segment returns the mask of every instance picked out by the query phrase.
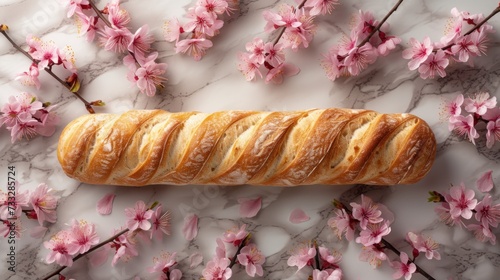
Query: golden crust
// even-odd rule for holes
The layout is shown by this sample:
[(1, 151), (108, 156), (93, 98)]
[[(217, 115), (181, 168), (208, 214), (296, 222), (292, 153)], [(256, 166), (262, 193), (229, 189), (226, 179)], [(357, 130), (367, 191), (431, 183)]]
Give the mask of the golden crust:
[(211, 184), (234, 185), (244, 184), (285, 186), (323, 184), (370, 184), (379, 185), (412, 184), (424, 177), (431, 167), (436, 153), (436, 141), (430, 128), (423, 120), (408, 114), (379, 114), (370, 110), (328, 109), (287, 112), (226, 111), (209, 114), (195, 112), (173, 113), (160, 110), (133, 110), (120, 115), (106, 114), (86, 115), (71, 122), (62, 132), (58, 147), (58, 159), (65, 173), (69, 176), (86, 183), (137, 186), (156, 184)]

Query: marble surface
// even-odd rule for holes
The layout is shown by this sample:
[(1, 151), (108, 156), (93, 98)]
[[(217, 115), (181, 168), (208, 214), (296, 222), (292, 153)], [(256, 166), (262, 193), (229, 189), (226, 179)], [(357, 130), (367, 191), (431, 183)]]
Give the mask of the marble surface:
[[(157, 200), (172, 212), (172, 234), (161, 242), (139, 245), (140, 257), (112, 268), (109, 263), (101, 267), (91, 267), (86, 260), (81, 260), (63, 273), (75, 279), (151, 279), (145, 269), (162, 250), (179, 252), (179, 267), (188, 279), (200, 279), (202, 265), (191, 271), (186, 257), (199, 250), (208, 262), (214, 252), (216, 238), (229, 228), (246, 222), (256, 242), (267, 258), (264, 279), (308, 279), (304, 273), (295, 274), (295, 269), (285, 264), (290, 252), (298, 243), (314, 239), (343, 251), (342, 267), (346, 279), (391, 279), (392, 271), (387, 264), (376, 270), (358, 259), (361, 248), (358, 244), (337, 241), (326, 223), (332, 212), (331, 200), (335, 199), (354, 200), (363, 193), (387, 205), (395, 214), (392, 230), (387, 239), (400, 249), (410, 251), (404, 237), (408, 231), (425, 233), (441, 243), (442, 261), (418, 260), (418, 264), (437, 279), (495, 279), (500, 273), (500, 246), (478, 243), (471, 233), (457, 228), (450, 228), (439, 222), (427, 198), (429, 190), (447, 191), (449, 184), (463, 182), (471, 186), (482, 172), (492, 168), (496, 186), (500, 186), (500, 155), (498, 143), (493, 149), (486, 149), (484, 141), (479, 141), (476, 146), (450, 133), (439, 115), (442, 100), (451, 98), (458, 92), (469, 94), (479, 91), (487, 91), (500, 98), (500, 34), (493, 34), (487, 56), (476, 58), (474, 68), (464, 65), (453, 66), (444, 79), (421, 80), (416, 72), (407, 70), (407, 61), (401, 58), (401, 47), (388, 56), (380, 59), (358, 77), (342, 78), (332, 83), (327, 79), (319, 63), (321, 56), (348, 31), (351, 17), (359, 9), (372, 11), (380, 20), (396, 1), (344, 1), (332, 15), (317, 17), (318, 30), (310, 48), (287, 54), (287, 58), (301, 68), (301, 74), (286, 80), (283, 85), (266, 85), (263, 81), (248, 83), (237, 69), (236, 55), (255, 35), (265, 38), (262, 11), (276, 5), (282, 1), (243, 0), (238, 16), (226, 24), (214, 41), (214, 46), (199, 63), (189, 57), (175, 54), (172, 44), (164, 41), (162, 34), (163, 23), (167, 18), (180, 17), (191, 4), (190, 0), (167, 1), (139, 0), (121, 1), (132, 17), (131, 26), (134, 30), (146, 22), (151, 27), (156, 41), (153, 46), (160, 54), (160, 61), (169, 63), (167, 87), (154, 97), (142, 96), (126, 79), (127, 68), (121, 63), (121, 56), (106, 51), (78, 36), (74, 21), (66, 18), (64, 10), (56, 0), (1, 0), (0, 5), (0, 21), (10, 26), (10, 33), (17, 42), (23, 42), (26, 34), (31, 33), (62, 46), (69, 45), (73, 48), (79, 73), (83, 80), (81, 93), (89, 100), (102, 99), (108, 105), (96, 111), (121, 113), (129, 109), (148, 109), (159, 108), (172, 111), (211, 111), (237, 109), (266, 110), (290, 110), (332, 107), (363, 108), (386, 112), (410, 112), (426, 120), (434, 130), (438, 143), (437, 158), (431, 171), (422, 181), (414, 185), (393, 187), (333, 186), (309, 186), (289, 188), (257, 187), (158, 186), (141, 188), (85, 185), (69, 178), (62, 172), (56, 157), (57, 139), (65, 124), (77, 117), (87, 113), (81, 103), (45, 73), (41, 74), (42, 89), (28, 88), (13, 80), (16, 74), (26, 70), (30, 62), (13, 48), (4, 38), (0, 39), (0, 105), (10, 96), (23, 91), (33, 92), (45, 101), (57, 103), (61, 123), (52, 137), (41, 137), (12, 144), (6, 130), (2, 128), (0, 136), (0, 174), (6, 174), (7, 166), (14, 165), (18, 173), (17, 178), (23, 188), (33, 189), (43, 181), (62, 195), (57, 211), (58, 220), (42, 239), (32, 239), (26, 232), (17, 244), (16, 274), (9, 273), (2, 253), (0, 268), (2, 279), (35, 279), (56, 268), (42, 261), (47, 252), (42, 243), (59, 230), (72, 218), (85, 219), (95, 223), (102, 240), (126, 222), (123, 210), (139, 199), (149, 202)], [(427, 35), (436, 40), (441, 37), (453, 6), (474, 13), (488, 14), (499, 2), (493, 0), (405, 1), (389, 21), (392, 25), (392, 32), (402, 37), (404, 47), (411, 36), (420, 39)], [(241, 218), (238, 211), (238, 197), (263, 197), (263, 208), (255, 218)], [(181, 230), (184, 218), (190, 211), (200, 216), (198, 236), (191, 242), (185, 241)], [(96, 201), (110, 191), (116, 195), (112, 216), (99, 216), (95, 209)], [(287, 219), (295, 207), (301, 207), (312, 219), (304, 223), (292, 225)], [(232, 279), (251, 279), (238, 268)], [(490, 24), (500, 29), (500, 18), (494, 17)], [(5, 252), (8, 243), (1, 238), (0, 251)], [(34, 221), (25, 221), (25, 227), (36, 226)], [(425, 279), (416, 273), (412, 279)], [(6, 178), (2, 175), (1, 185), (5, 186)]]

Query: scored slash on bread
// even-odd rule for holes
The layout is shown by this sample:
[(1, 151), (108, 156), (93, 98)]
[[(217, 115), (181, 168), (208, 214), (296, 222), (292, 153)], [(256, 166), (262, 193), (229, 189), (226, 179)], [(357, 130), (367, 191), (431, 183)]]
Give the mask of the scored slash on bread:
[(76, 119), (66, 126), (60, 137), (57, 156), (64, 172), (69, 176), (85, 183), (136, 186), (159, 184), (172, 184), (176, 185), (197, 184), (238, 185), (244, 184), (282, 186), (326, 184), (360, 184), (387, 185), (415, 183), (425, 176), (432, 166), (436, 151), (435, 137), (428, 125), (421, 118), (408, 114), (380, 114), (373, 111), (331, 108), (286, 112), (224, 111), (212, 113), (188, 112), (175, 113), (159, 110), (132, 110), (122, 114), (89, 114)]

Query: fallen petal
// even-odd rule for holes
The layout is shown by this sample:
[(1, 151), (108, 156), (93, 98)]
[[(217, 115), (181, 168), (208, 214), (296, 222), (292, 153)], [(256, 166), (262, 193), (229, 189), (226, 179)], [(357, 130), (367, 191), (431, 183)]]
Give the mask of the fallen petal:
[(476, 182), (477, 189), (482, 192), (488, 192), (492, 190), (493, 186), (492, 174), (492, 170), (488, 170), (490, 171), (485, 172)]
[(291, 213), (289, 219), (290, 222), (296, 224), (308, 221), (310, 218), (302, 209), (298, 208), (295, 208)]
[(197, 236), (198, 232), (198, 216), (194, 214), (190, 214), (184, 218), (184, 224), (182, 230), (184, 236), (186, 240), (190, 241), (194, 239)]
[(107, 215), (111, 214), (113, 205), (113, 202), (116, 195), (112, 193), (108, 193), (97, 202), (97, 204), (96, 208), (98, 213), (102, 215)]
[(243, 217), (250, 218), (256, 216), (257, 214), (260, 210), (262, 206), (262, 199), (263, 198), (259, 197), (255, 199), (243, 198), (237, 199), (240, 204), (240, 215)]

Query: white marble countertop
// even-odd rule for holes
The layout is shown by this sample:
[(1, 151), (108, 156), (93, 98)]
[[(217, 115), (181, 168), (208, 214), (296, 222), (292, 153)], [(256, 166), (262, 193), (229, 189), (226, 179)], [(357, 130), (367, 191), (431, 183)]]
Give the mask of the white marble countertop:
[[(349, 30), (350, 17), (360, 9), (372, 12), (380, 20), (397, 1), (343, 1), (331, 15), (316, 17), (317, 32), (309, 48), (287, 53), (287, 59), (302, 69), (299, 75), (286, 79), (282, 85), (266, 84), (262, 81), (247, 82), (237, 68), (237, 55), (254, 36), (266, 37), (262, 12), (284, 1), (242, 0), (240, 12), (222, 28), (221, 33), (214, 40), (214, 46), (200, 62), (175, 53), (173, 44), (165, 41), (162, 34), (166, 18), (181, 17), (193, 1), (124, 0), (121, 5), (131, 14), (131, 27), (135, 30), (144, 24), (149, 24), (155, 39), (153, 46), (159, 53), (159, 61), (168, 63), (166, 87), (152, 98), (142, 94), (126, 78), (127, 69), (121, 62), (122, 56), (107, 51), (79, 36), (73, 19), (66, 18), (66, 10), (55, 0), (1, 0), (0, 5), (0, 22), (10, 26), (9, 34), (21, 44), (28, 32), (61, 46), (70, 45), (74, 52), (79, 75), (83, 79), (81, 94), (88, 100), (102, 99), (107, 104), (96, 112), (119, 113), (131, 109), (162, 109), (171, 111), (266, 110), (296, 110), (333, 107), (371, 109), (386, 113), (412, 113), (427, 121), (436, 135), (438, 147), (435, 163), (429, 174), (417, 184), (406, 186), (380, 187), (344, 186), (307, 186), (290, 188), (258, 187), (157, 186), (140, 188), (89, 185), (80, 183), (66, 176), (57, 161), (56, 152), (58, 137), (66, 124), (87, 112), (80, 102), (46, 73), (41, 73), (41, 89), (29, 88), (14, 80), (15, 75), (26, 70), (30, 63), (1, 36), (0, 41), (0, 105), (7, 101), (8, 96), (24, 91), (32, 92), (41, 99), (58, 105), (56, 111), (61, 120), (54, 135), (11, 144), (9, 134), (4, 127), (0, 129), (0, 163), (1, 185), (5, 187), (8, 166), (15, 166), (18, 181), (23, 188), (31, 190), (44, 181), (62, 196), (57, 209), (57, 221), (41, 239), (30, 238), (28, 229), (37, 225), (35, 221), (25, 219), (23, 225), (26, 230), (16, 244), (16, 273), (9, 272), (4, 252), (0, 263), (1, 279), (36, 279), (58, 267), (44, 262), (47, 251), (42, 244), (74, 218), (95, 222), (101, 241), (126, 222), (123, 208), (130, 207), (139, 199), (147, 202), (158, 201), (172, 212), (172, 233), (161, 241), (138, 245), (140, 256), (112, 267), (109, 262), (101, 267), (91, 267), (87, 260), (80, 260), (62, 273), (71, 279), (152, 279), (146, 269), (161, 251), (178, 251), (179, 268), (184, 272), (184, 279), (199, 279), (203, 265), (190, 269), (187, 257), (194, 252), (202, 252), (206, 264), (213, 254), (217, 238), (227, 229), (246, 223), (258, 246), (267, 258), (262, 279), (307, 279), (307, 273), (295, 274), (296, 268), (286, 266), (289, 254), (297, 244), (314, 239), (343, 253), (341, 265), (345, 279), (392, 279), (392, 270), (387, 263), (374, 271), (368, 263), (357, 260), (362, 247), (358, 244), (337, 241), (326, 221), (333, 216), (332, 199), (359, 200), (359, 194), (363, 193), (384, 204), (394, 213), (395, 219), (387, 240), (400, 249), (409, 252), (409, 246), (404, 240), (407, 231), (425, 233), (441, 244), (441, 261), (429, 261), (421, 257), (416, 262), (436, 279), (496, 279), (500, 273), (500, 247), (475, 241), (474, 236), (466, 230), (447, 226), (440, 222), (427, 198), (430, 190), (445, 192), (451, 184), (465, 183), (471, 186), (484, 171), (491, 169), (496, 186), (500, 186), (500, 162), (499, 143), (491, 149), (486, 148), (484, 139), (477, 141), (477, 146), (449, 132), (439, 113), (443, 100), (453, 98), (458, 91), (469, 95), (483, 90), (500, 99), (500, 34), (492, 34), (487, 55), (474, 59), (474, 67), (462, 64), (453, 65), (445, 78), (424, 80), (407, 68), (407, 61), (401, 58), (402, 46), (386, 57), (381, 57), (358, 77), (340, 78), (334, 82), (327, 79), (320, 64), (321, 56)], [(427, 35), (436, 40), (441, 37), (453, 7), (473, 13), (489, 14), (499, 2), (493, 0), (475, 1), (404, 1), (399, 10), (389, 18), (393, 33), (401, 37), (405, 48), (411, 36), (420, 40)], [(238, 198), (262, 196), (262, 209), (255, 218), (241, 218), (238, 209)], [(183, 219), (191, 211), (199, 216), (199, 234), (193, 241), (186, 241), (182, 234)], [(109, 192), (117, 194), (111, 216), (100, 216), (96, 211), (96, 201)], [(297, 225), (289, 222), (290, 212), (299, 206), (311, 219)], [(239, 268), (235, 268), (232, 279), (251, 279)], [(494, 17), (490, 22), (496, 30), (500, 29), (500, 18)], [(0, 239), (0, 252), (8, 250), (7, 239)], [(416, 273), (412, 279), (425, 279)], [(97, 4), (103, 8), (105, 0)]]

